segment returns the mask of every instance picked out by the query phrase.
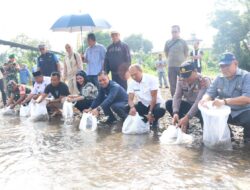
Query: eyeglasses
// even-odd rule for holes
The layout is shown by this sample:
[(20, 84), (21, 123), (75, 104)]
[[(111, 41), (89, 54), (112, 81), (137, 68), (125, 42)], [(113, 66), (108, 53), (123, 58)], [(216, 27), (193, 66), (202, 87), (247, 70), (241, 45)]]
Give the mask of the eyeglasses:
[(39, 48), (40, 52), (41, 51), (45, 50), (45, 48)]
[(171, 33), (178, 33), (178, 31), (171, 31)]

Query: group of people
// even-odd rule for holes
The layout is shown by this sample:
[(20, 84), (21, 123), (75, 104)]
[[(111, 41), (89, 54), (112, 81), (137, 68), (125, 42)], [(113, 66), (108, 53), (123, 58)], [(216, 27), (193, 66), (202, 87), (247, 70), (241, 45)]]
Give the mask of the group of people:
[[(201, 64), (199, 60), (201, 52), (198, 50), (191, 53), (193, 60), (187, 61), (188, 49), (186, 42), (179, 37), (180, 30), (179, 26), (172, 26), (172, 39), (166, 42), (165, 49), (166, 56), (168, 60), (168, 75), (172, 99), (164, 100), (161, 95), (158, 82), (154, 76), (144, 73), (140, 64), (131, 64), (131, 58), (128, 45), (121, 41), (119, 32), (115, 31), (111, 32), (112, 43), (107, 49), (102, 45), (97, 43), (93, 33), (88, 34), (87, 40), (89, 47), (86, 49), (83, 60), (79, 54), (74, 52), (69, 44), (65, 45), (66, 53), (63, 70), (61, 78), (59, 61), (54, 54), (48, 52), (45, 45), (39, 45), (39, 49), (41, 54), (38, 60), (37, 71), (33, 72), (35, 83), (31, 91), (24, 84), (18, 84), (15, 80), (11, 80), (8, 84), (10, 87), (10, 94), (7, 105), (13, 108), (18, 104), (26, 104), (32, 100), (36, 103), (40, 103), (47, 98), (48, 102), (47, 106), (52, 115), (60, 114), (60, 110), (64, 101), (75, 102), (75, 106), (79, 111), (92, 113), (95, 117), (104, 114), (108, 118), (104, 123), (111, 124), (119, 120), (124, 121), (128, 115), (134, 115), (139, 114), (144, 122), (149, 122), (153, 131), (157, 132), (160, 118), (168, 111), (172, 117), (172, 123), (186, 132), (189, 126), (189, 121), (194, 117), (198, 117), (203, 126), (203, 120), (200, 112), (198, 109), (198, 104), (205, 106), (208, 101), (212, 101), (215, 106), (227, 105), (231, 107), (231, 112), (228, 123), (244, 127), (244, 140), (250, 140), (250, 120), (247, 116), (250, 112), (250, 74), (246, 71), (238, 68), (238, 62), (234, 55), (228, 52), (222, 55), (219, 65), (222, 74), (216, 78), (213, 82), (207, 77), (201, 75)], [(82, 70), (83, 62), (85, 62), (87, 66), (86, 72)], [(109, 72), (111, 72), (112, 80), (110, 80)]]

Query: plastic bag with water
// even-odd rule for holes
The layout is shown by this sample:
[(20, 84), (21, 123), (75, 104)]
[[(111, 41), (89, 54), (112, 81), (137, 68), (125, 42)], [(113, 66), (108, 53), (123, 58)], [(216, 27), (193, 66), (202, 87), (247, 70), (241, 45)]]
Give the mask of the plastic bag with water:
[(15, 110), (10, 108), (10, 106), (6, 107), (5, 107), (0, 110), (0, 113), (3, 115), (16, 115), (16, 114)]
[(30, 104), (29, 104), (25, 106), (21, 105), (20, 108), (20, 114), (19, 112), (20, 117), (29, 117), (30, 115), (30, 110), (31, 112), (30, 108)]
[(79, 129), (86, 131), (95, 131), (97, 128), (97, 120), (95, 116), (94, 116), (90, 113), (83, 113), (82, 116), (79, 127)]
[(162, 134), (160, 138), (161, 145), (162, 144), (191, 144), (193, 141), (193, 137), (190, 135), (183, 132), (180, 128), (173, 125), (170, 125)]
[(63, 115), (62, 113), (64, 120), (64, 124), (68, 125), (72, 125), (73, 121), (73, 103), (71, 102), (65, 101), (63, 104)]
[(204, 123), (203, 132), (203, 141), (204, 145), (210, 148), (215, 149), (223, 149), (228, 150), (232, 149), (231, 139), (230, 132), (227, 122), (229, 115), (231, 111), (230, 107), (224, 105), (220, 107), (216, 107), (212, 106), (212, 102), (211, 101), (207, 103), (206, 107), (199, 105), (198, 106), (201, 112), (203, 119)]
[(42, 101), (41, 103), (37, 103), (31, 102), (30, 105), (30, 110), (31, 110), (30, 114), (30, 118), (28, 118), (32, 121), (45, 121), (49, 119), (48, 114), (46, 106), (46, 101)]
[(148, 122), (146, 123), (143, 121), (141, 116), (140, 116), (137, 112), (135, 116), (128, 115), (123, 124), (122, 131), (125, 134), (140, 134), (149, 133), (150, 131), (150, 127)]

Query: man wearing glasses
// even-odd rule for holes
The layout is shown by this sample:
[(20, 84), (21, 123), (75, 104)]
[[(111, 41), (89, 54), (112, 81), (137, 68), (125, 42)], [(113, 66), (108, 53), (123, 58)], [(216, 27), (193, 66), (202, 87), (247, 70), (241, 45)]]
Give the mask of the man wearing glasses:
[(222, 75), (217, 77), (208, 89), (206, 93), (200, 102), (201, 105), (205, 106), (208, 101), (212, 100), (214, 106), (218, 106), (227, 105), (231, 107), (231, 113), (227, 123), (243, 127), (244, 139), (245, 142), (250, 142), (250, 116), (249, 118), (250, 112), (250, 74), (246, 71), (238, 68), (238, 62), (235, 57), (232, 53), (227, 52), (223, 54), (221, 59), (219, 63)]
[(177, 77), (179, 73), (179, 68), (181, 64), (185, 61), (188, 56), (188, 48), (187, 44), (184, 40), (180, 38), (180, 27), (177, 25), (173, 25), (172, 28), (171, 32), (172, 34), (172, 39), (168, 40), (165, 45), (164, 51), (166, 56), (168, 60), (168, 76), (170, 87), (171, 96), (173, 96), (175, 92), (177, 80)]
[(44, 76), (50, 77), (52, 72), (59, 72), (60, 74), (60, 64), (58, 59), (54, 53), (49, 52), (44, 44), (40, 44), (38, 47), (39, 50), (41, 54), (38, 58), (38, 64), (37, 71), (41, 71), (41, 72), (43, 75)]

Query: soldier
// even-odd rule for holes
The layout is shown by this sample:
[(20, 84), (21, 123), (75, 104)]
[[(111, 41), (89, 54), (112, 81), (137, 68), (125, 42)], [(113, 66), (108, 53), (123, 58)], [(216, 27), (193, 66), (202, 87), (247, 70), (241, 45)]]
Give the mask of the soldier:
[(231, 113), (229, 116), (228, 123), (231, 124), (241, 126), (244, 128), (243, 133), (244, 133), (243, 137), (245, 142), (250, 142), (250, 116), (249, 118), (250, 112), (250, 74), (246, 71), (238, 68), (238, 62), (235, 57), (232, 53), (226, 52), (228, 53), (223, 54), (222, 58), (219, 63), (222, 75), (217, 77), (209, 88), (206, 93), (203, 97), (200, 103), (205, 106), (208, 101), (212, 100), (214, 106), (227, 105), (231, 107)]
[[(182, 128), (183, 132), (186, 132), (187, 128), (189, 124), (189, 120), (194, 116), (198, 117), (200, 120), (202, 126), (203, 122), (200, 111), (198, 109), (198, 103), (201, 99), (202, 97), (205, 93), (210, 84), (210, 79), (205, 77), (202, 77), (197, 71), (192, 63), (193, 62), (185, 62), (181, 65), (180, 70), (180, 77), (178, 81), (177, 82), (177, 86), (176, 91), (174, 95), (173, 100), (168, 100), (166, 103), (166, 108), (172, 117), (173, 117), (172, 122), (173, 124), (178, 126)], [(184, 96), (184, 100), (182, 100), (183, 95)]]
[[(4, 74), (6, 77), (6, 84), (10, 83), (9, 82), (9, 81), (13, 81), (12, 80), (16, 82), (17, 83), (18, 83), (18, 79), (17, 75), (19, 71), (20, 68), (18, 64), (16, 63), (15, 54), (11, 54), (10, 56), (9, 54), (9, 60), (4, 66), (4, 70), (5, 70)], [(11, 92), (10, 86), (7, 86), (7, 91), (8, 97), (10, 96)]]

